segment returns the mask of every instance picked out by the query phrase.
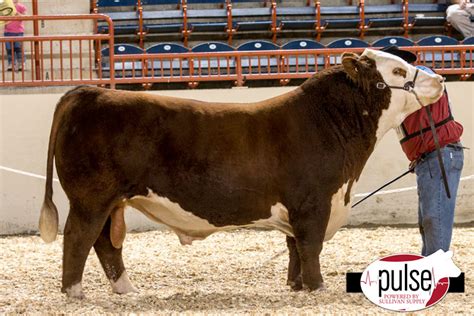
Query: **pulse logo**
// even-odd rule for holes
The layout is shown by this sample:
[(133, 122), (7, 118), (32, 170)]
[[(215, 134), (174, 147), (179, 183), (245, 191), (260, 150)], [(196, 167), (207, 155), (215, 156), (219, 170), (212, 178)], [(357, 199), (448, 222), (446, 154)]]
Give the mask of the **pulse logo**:
[(443, 250), (439, 250), (428, 257), (409, 254), (400, 254), (388, 256), (371, 263), (363, 272), (360, 280), (360, 284), (363, 292), (370, 301), (379, 306), (394, 311), (415, 311), (427, 308), (437, 303), (443, 299), (447, 292), (449, 287), (449, 277), (458, 277), (462, 271), (452, 262), (452, 251), (444, 252)]

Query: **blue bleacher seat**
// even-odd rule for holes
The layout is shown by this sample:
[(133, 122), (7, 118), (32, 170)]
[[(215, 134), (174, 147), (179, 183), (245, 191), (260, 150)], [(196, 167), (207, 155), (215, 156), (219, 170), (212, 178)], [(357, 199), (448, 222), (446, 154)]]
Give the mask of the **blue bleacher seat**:
[[(155, 76), (170, 75), (171, 73), (178, 72), (181, 70), (189, 70), (189, 63), (187, 59), (183, 60), (181, 63), (179, 59), (168, 58), (170, 59), (163, 60), (153, 59), (148, 62), (148, 68), (153, 70)], [(189, 52), (189, 49), (181, 45), (173, 43), (159, 43), (161, 44), (156, 44), (147, 48), (146, 53), (149, 54), (179, 54)]]
[(427, 27), (432, 26), (442, 26), (445, 24), (446, 20), (444, 16), (428, 16), (420, 17), (416, 16), (412, 18), (412, 22), (415, 27), (423, 26)]
[(322, 20), (321, 24), (327, 29), (356, 29), (360, 23), (360, 19), (358, 18), (346, 18), (344, 19), (326, 19)]
[[(326, 46), (329, 48), (362, 48), (369, 47), (369, 44), (362, 40), (353, 38), (342, 38), (344, 39), (339, 39), (333, 41)], [(329, 59), (330, 64), (338, 64), (341, 62), (341, 58), (340, 53), (336, 55), (330, 56)]]
[[(256, 72), (253, 69), (255, 69), (259, 66), (263, 69), (262, 72), (270, 73), (271, 72), (275, 72), (275, 68), (278, 64), (278, 58), (275, 56), (270, 56), (270, 59), (266, 56), (257, 57), (257, 56), (248, 57), (246, 56), (242, 56), (241, 63), (244, 73), (252, 73)], [(250, 51), (273, 50), (279, 50), (278, 46), (270, 42), (266, 41), (251, 41), (241, 45), (236, 49), (239, 51)], [(252, 71), (249, 70), (252, 66)]]
[(333, 41), (326, 46), (329, 48), (358, 48), (369, 47), (368, 43), (362, 40), (353, 38), (342, 38), (344, 39), (339, 39)]
[(294, 40), (287, 43), (280, 48), (285, 50), (300, 49), (322, 49), (326, 47), (320, 43), (316, 41), (310, 40)]
[(100, 7), (110, 7), (129, 6), (134, 6), (137, 4), (137, 0), (99, 0), (97, 1), (97, 5), (100, 9)]
[(402, 17), (380, 17), (375, 18), (371, 18), (367, 19), (367, 23), (366, 24), (371, 28), (375, 28), (379, 27), (383, 28), (394, 27), (402, 27), (404, 23), (404, 18)]
[[(316, 65), (325, 65), (325, 59), (323, 55), (317, 56), (317, 64), (315, 61), (315, 54), (309, 54), (307, 55), (289, 56), (289, 59), (287, 63), (290, 67), (291, 72), (306, 72), (306, 65), (308, 65), (308, 71), (313, 72)], [(313, 49), (323, 49), (326, 47), (318, 42), (311, 40), (295, 40), (287, 43), (280, 48), (283, 50), (290, 50)], [(296, 65), (299, 65), (298, 69), (296, 69)]]
[(218, 42), (210, 42), (206, 43), (202, 43), (195, 46), (192, 49), (193, 52), (217, 52), (234, 51), (233, 47), (227, 44)]
[(189, 49), (181, 45), (173, 43), (159, 43), (161, 44), (156, 44), (146, 49), (146, 53), (150, 54), (171, 53), (184, 53), (189, 51)]
[(467, 45), (474, 45), (474, 36), (470, 36), (472, 37), (465, 38), (462, 43), (462, 44)]
[[(182, 23), (176, 22), (163, 23), (163, 21), (170, 21), (173, 19), (182, 19), (183, 15), (181, 10), (160, 10), (158, 11), (143, 11), (143, 19), (146, 23), (145, 26), (146, 30), (150, 33), (178, 33), (182, 31), (183, 25)], [(161, 22), (148, 23), (149, 20), (155, 20)]]
[[(328, 29), (342, 29), (351, 28), (353, 29), (358, 27), (360, 20), (358, 17), (359, 13), (359, 6), (321, 6), (320, 10), (321, 14), (321, 25), (326, 27)], [(352, 15), (357, 17), (355, 18), (329, 18), (326, 16), (336, 16), (339, 15)]]
[(211, 22), (205, 23), (207, 22), (204, 22), (200, 23), (190, 23), (192, 32), (224, 32), (227, 26), (227, 22)]
[[(436, 35), (432, 36), (428, 36), (421, 39), (416, 43), (420, 46), (440, 46), (453, 45), (457, 45), (460, 43), (456, 39), (448, 36), (440, 35)], [(453, 53), (449, 52), (445, 52), (444, 54), (438, 52), (434, 53), (427, 51), (429, 52), (421, 52), (419, 59), (426, 62), (442, 62), (444, 59), (445, 63), (452, 60), (455, 61), (459, 61), (460, 57), (459, 53), (455, 52)]]
[(299, 30), (301, 29), (314, 30), (316, 24), (314, 7), (310, 6), (301, 6), (299, 7), (277, 7), (276, 12), (277, 16), (281, 19), (280, 26), (282, 30)]
[(415, 43), (411, 40), (407, 38), (398, 36), (389, 36), (381, 39), (377, 40), (373, 43), (372, 44), (373, 47), (384, 47), (388, 46), (395, 45), (402, 47), (407, 46), (413, 46), (414, 44)]
[[(140, 76), (142, 68), (142, 61), (134, 61), (136, 62), (128, 61), (122, 63), (122, 61), (116, 61), (114, 66), (115, 72), (115, 77), (128, 77), (132, 76), (134, 71), (136, 76)], [(142, 54), (144, 53), (143, 49), (134, 45), (128, 44), (114, 44), (114, 55)], [(108, 47), (101, 50), (102, 59), (102, 69), (104, 77), (110, 76), (110, 65), (109, 60), (110, 48)]]
[[(134, 45), (128, 44), (115, 44), (114, 47), (114, 54), (118, 55), (129, 54), (141, 54), (145, 51), (139, 47)], [(109, 47), (102, 49), (101, 53), (103, 57), (108, 57), (110, 50)]]
[(427, 12), (436, 13), (445, 13), (448, 6), (447, 4), (441, 4), (423, 3), (419, 4), (413, 3), (410, 2), (409, 7), (409, 12), (418, 13), (429, 13)]
[[(472, 51), (467, 51), (466, 54), (466, 61), (467, 63), (468, 61), (469, 65), (473, 65), (470, 63), (472, 63), (474, 59), (473, 57), (474, 53), (473, 51), (474, 49), (470, 50)], [(467, 38), (461, 43), (464, 45), (474, 45), (474, 36)]]
[(177, 33), (181, 32), (183, 25), (182, 23), (170, 23), (168, 24), (149, 24), (145, 25), (145, 29), (150, 33)]
[(283, 20), (280, 26), (282, 30), (288, 30), (286, 29), (293, 30), (302, 30), (300, 29), (315, 30), (316, 20)]
[(266, 41), (250, 41), (252, 42), (247, 42), (241, 45), (236, 49), (239, 51), (249, 51), (268, 50), (278, 50), (279, 48), (278, 46), (273, 43)]
[(385, 5), (365, 5), (364, 8), (364, 13), (367, 14), (386, 14), (397, 13), (401, 13), (403, 12), (403, 8), (401, 4), (387, 4)]
[(423, 46), (435, 46), (454, 45), (458, 45), (459, 43), (457, 39), (448, 36), (442, 35), (434, 35), (432, 36), (428, 36), (421, 39), (417, 42), (418, 45)]
[[(206, 74), (213, 73), (217, 74), (216, 69), (220, 69), (219, 73), (222, 75), (234, 72), (235, 66), (235, 57), (210, 57), (212, 58), (206, 56), (201, 58), (194, 58), (194, 67), (201, 68), (201, 74)], [(226, 44), (217, 42), (208, 42), (206, 43), (202, 43), (192, 48), (193, 52), (207, 53), (212, 52), (227, 52), (234, 51), (234, 48)], [(227, 73), (226, 68), (229, 69)]]
[[(415, 16), (411, 17), (413, 23), (415, 27), (420, 26), (443, 26), (446, 21), (444, 14), (446, 12), (447, 6), (446, 4), (439, 4), (421, 3), (423, 4), (409, 3), (409, 13), (415, 13)], [(424, 16), (423, 13), (443, 13), (443, 16)]]

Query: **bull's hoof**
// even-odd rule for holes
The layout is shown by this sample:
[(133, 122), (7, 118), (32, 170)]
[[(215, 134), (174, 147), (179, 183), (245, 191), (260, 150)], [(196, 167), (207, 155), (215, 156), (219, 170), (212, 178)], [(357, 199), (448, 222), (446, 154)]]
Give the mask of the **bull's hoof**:
[(324, 283), (321, 283), (317, 285), (312, 285), (312, 286), (307, 284), (303, 284), (303, 289), (306, 291), (311, 292), (316, 291), (320, 292), (328, 290)]
[(83, 292), (81, 283), (76, 283), (78, 284), (73, 285), (70, 287), (66, 288), (62, 288), (62, 292), (65, 293), (70, 298), (77, 299), (81, 299), (79, 300), (85, 299), (85, 296)]
[(287, 281), (287, 285), (289, 285), (293, 291), (299, 291), (303, 289), (302, 281), (301, 276), (299, 276), (293, 280), (289, 280)]
[(134, 292), (138, 292), (138, 290), (134, 287), (129, 279), (128, 275), (126, 271), (124, 271), (119, 279), (115, 282), (111, 281), (112, 289), (113, 292), (119, 294), (125, 294)]

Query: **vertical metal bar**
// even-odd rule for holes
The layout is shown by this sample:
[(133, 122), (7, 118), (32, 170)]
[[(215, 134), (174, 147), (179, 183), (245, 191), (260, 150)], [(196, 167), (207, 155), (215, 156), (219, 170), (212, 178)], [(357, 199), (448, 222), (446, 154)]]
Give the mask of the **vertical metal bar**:
[(70, 79), (73, 80), (73, 67), (72, 50), (73, 52), (72, 45), (72, 41), (70, 38), (69, 43), (69, 51), (70, 67)]
[[(161, 77), (164, 77), (164, 65), (163, 67), (164, 62), (164, 58), (161, 58), (160, 68), (161, 72)], [(170, 72), (173, 72), (171, 61), (170, 62)]]
[(54, 81), (54, 73), (53, 56), (53, 40), (48, 41), (50, 42), (50, 65), (51, 77), (51, 81)]
[(40, 80), (43, 81), (44, 81), (44, 66), (45, 68), (44, 61), (44, 42), (42, 41), (39, 42), (40, 46), (40, 52), (39, 56), (40, 60)]
[(132, 59), (132, 78), (135, 78), (136, 76), (135, 63), (136, 63), (135, 59)]
[(91, 81), (93, 77), (92, 64), (92, 44), (93, 40), (89, 39), (88, 41), (89, 59), (89, 78)]
[(24, 71), (25, 66), (24, 59), (25, 61), (24, 50), (24, 41), (21, 41), (21, 58), (20, 62), (21, 68), (21, 81), (24, 82), (25, 80), (25, 69)]
[(174, 59), (172, 59), (174, 58), (170, 59), (170, 77), (173, 78), (174, 76), (174, 70), (173, 63)]
[(236, 84), (238, 86), (242, 86), (243, 84), (243, 78), (241, 62), (241, 56), (239, 53), (236, 57), (236, 73), (237, 77)]
[(210, 78), (211, 74), (211, 59), (208, 55), (208, 75)]
[(83, 40), (79, 39), (79, 71), (80, 77), (79, 75), (81, 82), (83, 79), (83, 69), (82, 64), (83, 66), (82, 59), (82, 41)]
[(59, 41), (60, 57), (60, 76), (62, 82), (64, 77), (63, 70), (63, 45), (62, 40)]
[[(35, 70), (35, 76), (36, 80), (40, 80), (40, 77), (43, 75), (39, 72), (41, 71), (40, 66), (39, 45), (38, 41), (34, 41), (34, 50)], [(36, 16), (38, 15), (38, 0), (33, 0), (32, 3), (33, 15)], [(38, 20), (34, 20), (33, 23), (33, 32), (35, 37), (39, 35), (39, 33)]]
[(2, 82), (5, 82), (5, 61), (4, 59), (6, 47), (5, 49), (5, 42), (1, 42), (1, 46), (2, 56), (1, 55), (2, 63)]
[(121, 58), (122, 64), (122, 70), (121, 68), (122, 72), (122, 78), (125, 78), (125, 61), (123, 57), (124, 56), (119, 57)]
[[(101, 53), (99, 53), (98, 66), (98, 76), (101, 81), (102, 81), (103, 77), (102, 61), (102, 57), (103, 58)], [(109, 78), (111, 75), (112, 61), (110, 61), (110, 48), (109, 51), (109, 66), (110, 64), (109, 71)], [(101, 48), (102, 44), (101, 45), (101, 40), (97, 40), (96, 43), (99, 52), (101, 52)]]
[[(34, 81), (35, 79), (34, 73), (36, 73), (35, 64), (34, 58), (30, 58), (31, 68), (31, 80)], [(34, 42), (32, 41), (30, 41), (30, 52), (33, 54), (34, 48)], [(35, 57), (33, 55), (31, 57)]]
[[(299, 73), (299, 55), (295, 55), (296, 63), (296, 73)], [(290, 72), (289, 66), (288, 68), (288, 72)], [(288, 59), (290, 59), (289, 57)]]
[(445, 53), (443, 49), (441, 52), (441, 65), (444, 70), (445, 67), (445, 60), (444, 55)]

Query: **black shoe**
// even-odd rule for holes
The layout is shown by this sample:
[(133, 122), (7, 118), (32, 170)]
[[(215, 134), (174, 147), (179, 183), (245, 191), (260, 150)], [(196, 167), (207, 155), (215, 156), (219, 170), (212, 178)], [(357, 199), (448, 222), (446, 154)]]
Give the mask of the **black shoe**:
[(7, 68), (7, 71), (12, 71), (12, 66), (10, 63)]

